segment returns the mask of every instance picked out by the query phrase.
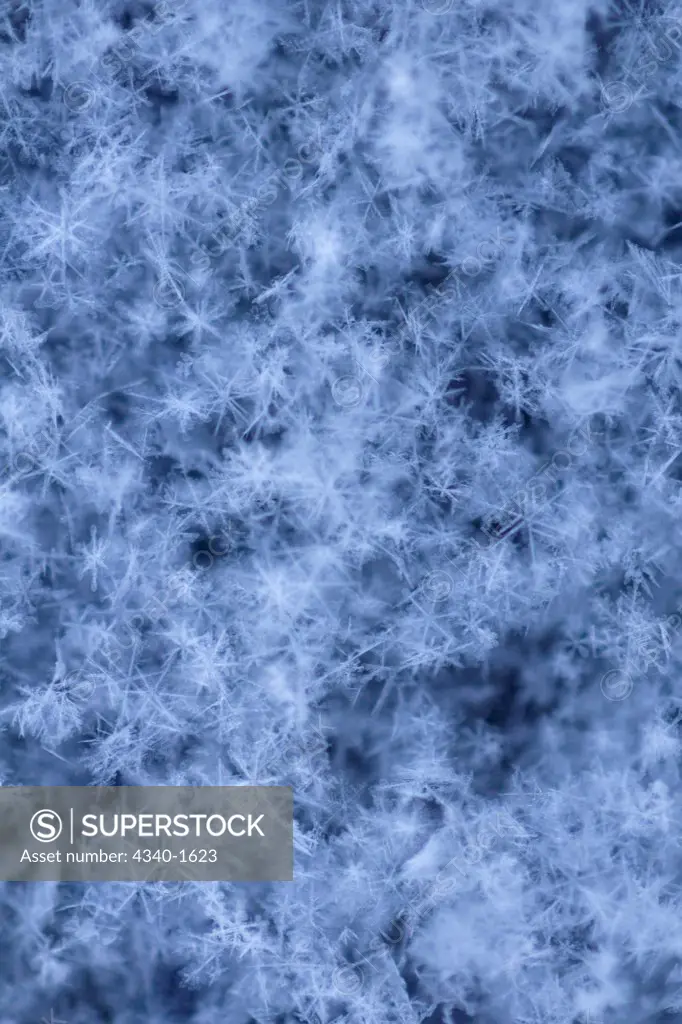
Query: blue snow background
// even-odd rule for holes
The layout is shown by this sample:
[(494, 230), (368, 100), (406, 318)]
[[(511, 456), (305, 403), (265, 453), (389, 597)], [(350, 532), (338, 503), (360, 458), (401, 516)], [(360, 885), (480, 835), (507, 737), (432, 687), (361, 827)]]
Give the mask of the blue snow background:
[(291, 784), (295, 795), (295, 882), (273, 884), (0, 884), (0, 1024), (332, 1024), (637, 1024), (682, 1021), (681, 801), (682, 525), (682, 5), (634, 0), (200, 0), (1, 0), (0, 7), (0, 776), (1, 784)]

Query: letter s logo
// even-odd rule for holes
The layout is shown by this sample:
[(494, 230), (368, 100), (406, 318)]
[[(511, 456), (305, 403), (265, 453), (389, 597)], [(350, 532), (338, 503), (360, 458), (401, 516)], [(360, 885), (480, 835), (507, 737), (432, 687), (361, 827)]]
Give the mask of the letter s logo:
[(49, 809), (44, 809), (35, 813), (32, 817), (30, 823), (30, 829), (31, 833), (36, 840), (40, 842), (53, 842), (58, 838), (62, 831), (63, 825), (60, 817), (56, 812)]

